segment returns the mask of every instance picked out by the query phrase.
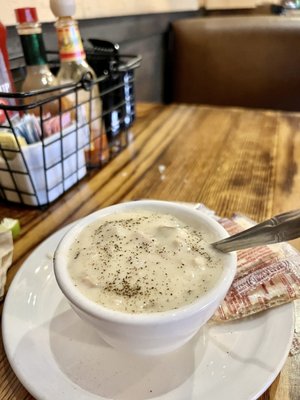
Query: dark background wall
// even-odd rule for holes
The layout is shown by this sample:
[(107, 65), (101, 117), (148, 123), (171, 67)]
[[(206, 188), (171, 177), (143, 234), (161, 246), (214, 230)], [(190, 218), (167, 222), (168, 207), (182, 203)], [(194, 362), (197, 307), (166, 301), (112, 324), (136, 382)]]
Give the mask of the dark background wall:
[[(168, 62), (168, 34), (171, 22), (177, 19), (184, 18), (207, 17), (216, 15), (251, 14), (269, 14), (273, 12), (272, 7), (268, 6), (261, 6), (250, 10), (206, 11), (204, 9), (194, 12), (184, 12), (144, 15), (130, 16), (109, 18), (86, 20), (80, 20), (79, 25), (81, 33), (83, 39), (96, 38), (111, 41), (119, 44), (121, 53), (124, 54), (139, 54), (143, 58), (141, 66), (135, 70), (135, 83), (136, 97), (137, 101), (148, 101), (157, 102), (168, 101), (168, 77), (172, 67)], [(22, 51), (19, 38), (14, 27), (8, 27), (8, 49), (11, 57), (14, 59), (11, 64), (13, 68), (17, 68), (24, 63), (20, 58)], [(57, 50), (57, 41), (55, 29), (53, 23), (43, 24), (44, 38), (47, 50)]]
[[(143, 58), (141, 66), (135, 70), (135, 82), (136, 98), (139, 101), (147, 101), (160, 102), (164, 100), (166, 49), (166, 39), (168, 30), (171, 22), (177, 18), (197, 17), (203, 14), (202, 10), (198, 12), (192, 12), (165, 14), (131, 16), (100, 19), (86, 20), (79, 21), (79, 25), (81, 33), (83, 39), (96, 38), (107, 40), (120, 44), (120, 52), (124, 54), (139, 54)], [(12, 60), (11, 64), (13, 69), (18, 67), (24, 62), (20, 58), (22, 51), (19, 38), (14, 27), (8, 27), (8, 49)], [(57, 41), (55, 29), (53, 24), (43, 24), (44, 39), (47, 50), (57, 50)]]

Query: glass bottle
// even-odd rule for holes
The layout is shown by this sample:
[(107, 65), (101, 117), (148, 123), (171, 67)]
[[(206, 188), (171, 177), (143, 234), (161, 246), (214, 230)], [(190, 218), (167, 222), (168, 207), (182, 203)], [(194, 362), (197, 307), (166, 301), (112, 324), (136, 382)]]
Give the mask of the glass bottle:
[[(7, 41), (7, 34), (5, 26), (0, 22), (0, 92), (11, 93), (9, 92), (14, 92), (14, 86), (12, 77), (10, 69), (10, 65), (9, 60), (6, 43)], [(0, 98), (0, 104), (9, 105), (15, 105), (15, 99), (4, 98)], [(4, 111), (0, 109), (0, 124), (6, 123), (6, 117)], [(7, 113), (11, 116), (17, 114), (13, 112)]]
[[(52, 11), (58, 18), (55, 24), (57, 32), (60, 61), (61, 65), (57, 77), (59, 84), (80, 81), (83, 75), (87, 73), (95, 80), (96, 74), (86, 61), (86, 55), (83, 46), (77, 22), (72, 16), (75, 12), (75, 2), (72, 0), (50, 0), (50, 6)], [(78, 98), (77, 117), (80, 124), (87, 122), (89, 128), (90, 140), (90, 145), (87, 154), (88, 162), (90, 166), (97, 166), (108, 160), (109, 156), (108, 144), (104, 126), (102, 122), (102, 106), (97, 83), (91, 87), (91, 92), (83, 89), (78, 92)], [(75, 101), (75, 94), (72, 99)]]
[[(38, 19), (36, 8), (30, 7), (15, 9), (15, 13), (18, 24), (17, 27), (17, 31), (20, 37), (22, 47), (26, 65), (26, 76), (21, 88), (25, 92), (29, 92), (33, 90), (51, 87), (57, 85), (57, 80), (50, 70), (47, 63), (46, 54), (42, 33), (42, 29)], [(43, 114), (57, 115), (59, 111), (59, 105), (57, 100), (45, 104), (43, 107)], [(53, 96), (55, 93), (49, 93), (25, 98), (24, 103), (28, 104), (49, 96)], [(29, 112), (39, 115), (39, 106)]]

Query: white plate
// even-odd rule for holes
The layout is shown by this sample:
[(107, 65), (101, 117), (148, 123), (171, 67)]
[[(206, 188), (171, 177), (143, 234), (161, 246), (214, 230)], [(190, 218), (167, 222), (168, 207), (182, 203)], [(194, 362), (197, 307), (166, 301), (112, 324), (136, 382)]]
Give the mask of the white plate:
[(59, 290), (53, 274), (51, 255), (67, 227), (47, 239), (28, 258), (10, 286), (3, 312), (3, 337), (6, 353), (10, 363), (17, 376), (30, 393), (38, 399), (53, 400), (80, 399), (84, 400), (101, 399), (126, 399), (130, 400), (149, 399), (172, 400), (242, 400), (255, 399), (268, 388), (279, 372), (285, 362), (291, 343), (293, 331), (293, 305), (289, 304), (241, 321), (219, 325), (206, 325), (193, 340), (180, 350), (165, 356), (150, 358), (139, 358), (119, 353), (104, 343), (91, 328), (85, 325), (73, 312)]

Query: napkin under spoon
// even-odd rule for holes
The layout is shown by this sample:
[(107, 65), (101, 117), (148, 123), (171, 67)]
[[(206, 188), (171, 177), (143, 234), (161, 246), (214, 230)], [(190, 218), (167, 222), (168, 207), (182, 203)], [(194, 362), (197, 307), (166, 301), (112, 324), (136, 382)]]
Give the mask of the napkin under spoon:
[(212, 243), (212, 246), (223, 252), (228, 252), (264, 245), (277, 243), (294, 239), (300, 237), (300, 210), (294, 210), (277, 215), (246, 230), (219, 241)]

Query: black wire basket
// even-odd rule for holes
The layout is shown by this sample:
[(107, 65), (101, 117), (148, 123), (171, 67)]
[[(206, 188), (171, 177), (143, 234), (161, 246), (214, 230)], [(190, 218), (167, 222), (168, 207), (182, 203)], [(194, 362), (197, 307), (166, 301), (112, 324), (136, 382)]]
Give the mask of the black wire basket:
[[(95, 49), (89, 49), (87, 53), (87, 59), (97, 73), (96, 80), (88, 72), (78, 82), (30, 92), (0, 93), (0, 139), (0, 197), (3, 202), (18, 203), (31, 206), (45, 206), (50, 204), (87, 175), (91, 168), (101, 168), (128, 145), (130, 128), (135, 118), (134, 71), (141, 63), (141, 57), (132, 55), (119, 55), (117, 61), (100, 53)], [(93, 90), (95, 85), (99, 87), (102, 106), (96, 114), (91, 112), (99, 94)], [(82, 91), (88, 92), (87, 100), (81, 100)], [(48, 111), (55, 109), (55, 117)], [(82, 110), (91, 110), (83, 115)], [(99, 129), (93, 129), (96, 124)]]

